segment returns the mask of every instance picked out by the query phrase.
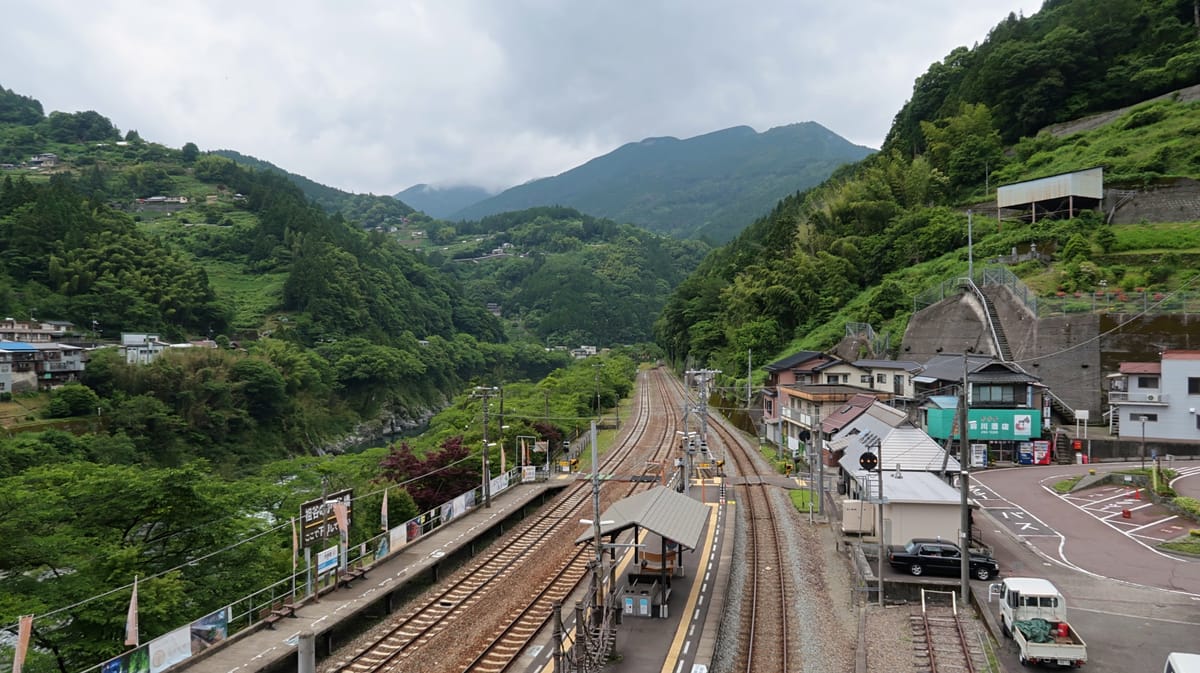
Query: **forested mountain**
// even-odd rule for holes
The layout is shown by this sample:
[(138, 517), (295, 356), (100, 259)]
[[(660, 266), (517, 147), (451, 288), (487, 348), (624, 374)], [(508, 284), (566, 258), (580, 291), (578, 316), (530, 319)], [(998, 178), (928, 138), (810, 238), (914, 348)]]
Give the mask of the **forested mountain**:
[(245, 155), (233, 150), (221, 149), (209, 153), (232, 159), (237, 163), (261, 171), (275, 172), (285, 176), (302, 191), (308, 199), (317, 203), (330, 213), (340, 213), (347, 219), (365, 228), (396, 226), (401, 225), (406, 217), (414, 212), (413, 207), (396, 197), (350, 193), (318, 183), (306, 177), (285, 170), (267, 161)]
[[(995, 185), (1103, 164), (1107, 185), (1136, 188), (1174, 178), (1200, 176), (1200, 136), (1195, 125), (1199, 104), (1170, 98), (1137, 106), (1107, 126), (1065, 138), (1044, 134), (1032, 137), (1044, 124), (1097, 112), (1200, 81), (1200, 31), (1195, 0), (1047, 0), (1042, 11), (1031, 17), (1008, 16), (976, 48), (959, 48), (916, 80), (913, 97), (897, 115), (883, 152), (841, 169), (820, 186), (783, 200), (728, 245), (712, 253), (672, 296), (655, 328), (658, 341), (678, 363), (688, 359), (727, 371), (743, 371), (746, 353), (771, 354), (798, 347), (829, 348), (842, 336), (845, 322), (866, 322), (899, 342), (916, 293), (966, 270), (967, 207), (990, 200)], [(975, 215), (975, 260), (1006, 254), (1013, 246), (1037, 243), (1040, 249), (1057, 249), (1055, 264), (1047, 269), (1036, 263), (1015, 269), (1035, 287), (1063, 290), (1090, 290), (1103, 280), (1110, 287), (1173, 289), (1188, 269), (1179, 254), (1197, 251), (1193, 236), (1155, 235), (1144, 227), (1108, 225), (1100, 214), (1087, 212), (1073, 219), (1006, 222), (1002, 228)], [(1128, 253), (1149, 245), (1159, 252), (1152, 256), (1130, 257)]]
[(478, 219), (486, 215), (540, 206), (563, 205), (600, 217), (636, 224), (655, 232), (677, 237), (704, 238), (718, 242), (728, 241), (756, 217), (768, 211), (780, 198), (820, 183), (840, 165), (866, 157), (873, 150), (854, 145), (813, 121), (774, 128), (760, 134), (747, 126), (736, 127), (683, 140), (671, 137), (651, 138), (626, 145), (557, 176), (536, 180), (510, 189), (451, 215), (449, 219)]
[(472, 205), (491, 197), (494, 194), (480, 187), (467, 185), (449, 186), (433, 186), (425, 184), (416, 184), (393, 196), (406, 204), (435, 218), (444, 219)]
[[(458, 252), (444, 267), (460, 278), (466, 295), (476, 301), (497, 304), (506, 321), (513, 321), (545, 343), (562, 346), (629, 344), (653, 341), (652, 326), (668, 295), (699, 262), (710, 248), (702, 242), (673, 239), (562, 207), (548, 207), (484, 217), (480, 222), (460, 222), (453, 226), (453, 235), (473, 237), (479, 242)], [(434, 237), (448, 237), (444, 230), (429, 232)]]

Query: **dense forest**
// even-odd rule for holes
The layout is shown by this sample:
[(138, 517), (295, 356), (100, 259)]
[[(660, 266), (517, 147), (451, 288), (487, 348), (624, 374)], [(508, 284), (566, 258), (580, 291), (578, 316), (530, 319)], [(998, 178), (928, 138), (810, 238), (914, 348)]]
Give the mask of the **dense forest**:
[[(498, 304), (506, 318), (540, 341), (555, 346), (578, 346), (584, 344), (630, 344), (652, 342), (652, 319), (659, 314), (671, 290), (699, 263), (710, 247), (698, 241), (674, 239), (648, 233), (640, 228), (586, 215), (570, 208), (548, 207), (488, 216), (477, 222), (444, 223), (428, 231), (434, 242), (451, 241), (463, 236), (476, 238), (478, 243), (461, 249), (443, 267), (460, 280), (466, 295), (477, 302)], [(496, 249), (503, 249), (505, 254), (489, 256)]]
[[(838, 171), (821, 186), (787, 198), (728, 245), (713, 252), (673, 294), (656, 325), (656, 337), (673, 361), (703, 363), (726, 372), (742, 372), (748, 350), (767, 358), (794, 348), (831, 348), (842, 336), (846, 322), (868, 323), (898, 346), (916, 294), (966, 270), (967, 209), (992, 199), (995, 185), (1101, 165), (1108, 185), (1136, 188), (1164, 180), (1200, 175), (1200, 146), (1195, 123), (1197, 104), (1169, 98), (1140, 105), (1105, 127), (1066, 137), (1037, 132), (1043, 125), (1094, 113), (1200, 82), (1200, 32), (1194, 0), (1047, 0), (1042, 11), (1031, 17), (1008, 16), (975, 48), (959, 48), (916, 80), (913, 97), (897, 115), (882, 152)], [(1061, 252), (1052, 269), (1033, 265), (1014, 269), (1033, 283), (1063, 290), (1090, 289), (1102, 280), (1113, 287), (1173, 289), (1188, 266), (1175, 251), (1134, 265), (1115, 254), (1140, 247), (1166, 245), (1169, 252), (1196, 246), (1192, 236), (1156, 236), (1142, 228), (1109, 226), (1100, 214), (1089, 211), (1074, 219), (1000, 224), (975, 217), (975, 259), (1005, 254), (1014, 246), (1031, 243)]]

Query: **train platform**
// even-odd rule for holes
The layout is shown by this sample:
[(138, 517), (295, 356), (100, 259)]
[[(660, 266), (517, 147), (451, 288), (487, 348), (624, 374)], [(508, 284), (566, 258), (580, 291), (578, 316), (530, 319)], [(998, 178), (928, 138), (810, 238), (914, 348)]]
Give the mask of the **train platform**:
[(252, 673), (272, 671), (295, 671), (297, 667), (297, 645), (300, 632), (315, 633), (318, 659), (330, 655), (371, 623), (394, 610), (402, 602), (400, 597), (414, 580), (436, 581), (443, 568), (452, 567), (474, 555), (482, 546), (524, 518), (532, 508), (539, 506), (574, 480), (575, 474), (556, 474), (546, 481), (516, 485), (493, 497), (491, 508), (479, 507), (406, 545), (402, 550), (368, 567), (365, 573), (297, 606), (293, 615), (245, 629), (219, 645), (176, 665), (172, 670), (193, 673)]
[[(640, 605), (624, 606), (621, 623), (617, 628), (614, 656), (605, 668), (606, 673), (644, 673), (652, 671), (667, 673), (702, 673), (711, 667), (724, 608), (733, 551), (733, 502), (723, 502), (719, 477), (692, 481), (688, 496), (709, 506), (697, 549), (682, 553), (683, 573), (672, 577), (671, 590), (664, 618), (652, 607), (644, 617)], [(545, 628), (515, 662), (512, 669), (532, 673), (555, 673), (550, 628)], [(617, 565), (617, 581), (625, 582), (630, 573), (635, 572), (633, 551), (628, 549)], [(657, 535), (647, 532), (638, 541), (648, 552), (658, 549), (662, 541)], [(584, 588), (563, 605), (568, 607), (588, 589)], [(621, 543), (633, 543), (632, 534), (628, 533), (620, 538)]]

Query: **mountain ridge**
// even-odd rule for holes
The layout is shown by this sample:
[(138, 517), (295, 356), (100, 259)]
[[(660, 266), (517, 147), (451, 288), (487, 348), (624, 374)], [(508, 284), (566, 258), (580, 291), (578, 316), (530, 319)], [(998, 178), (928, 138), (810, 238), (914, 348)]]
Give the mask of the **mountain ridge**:
[(419, 182), (392, 196), (398, 200), (434, 218), (445, 219), (461, 210), (493, 196), (497, 193), (475, 185), (468, 184), (445, 186), (437, 186)]
[(569, 206), (600, 217), (636, 224), (655, 232), (685, 238), (707, 238), (718, 241), (728, 241), (755, 219), (770, 210), (785, 196), (818, 184), (839, 166), (862, 159), (875, 150), (853, 144), (818, 123), (809, 121), (773, 127), (761, 132), (743, 124), (683, 139), (672, 136), (650, 137), (628, 143), (555, 176), (537, 179), (514, 187), (449, 215), (452, 220), (475, 220), (488, 215), (544, 205)]

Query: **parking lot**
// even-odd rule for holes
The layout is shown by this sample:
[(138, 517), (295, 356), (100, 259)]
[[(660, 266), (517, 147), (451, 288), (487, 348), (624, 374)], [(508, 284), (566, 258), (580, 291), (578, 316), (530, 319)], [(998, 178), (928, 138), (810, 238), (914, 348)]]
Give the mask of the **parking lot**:
[[(1200, 651), (1200, 559), (1184, 557), (1155, 549), (1157, 543), (1180, 536), (1196, 525), (1134, 493), (1133, 488), (1106, 484), (1064, 496), (1050, 488), (1055, 482), (1096, 469), (1101, 472), (1126, 467), (1118, 465), (1024, 467), (973, 473), (972, 493), (985, 515), (975, 520), (1000, 562), (1002, 575), (1043, 577), (1055, 583), (1068, 599), (1070, 622), (1089, 645), (1088, 671), (1131, 673), (1160, 671), (1168, 651)], [(1009, 640), (1002, 658), (1011, 670), (1018, 670), (1013, 645)]]

